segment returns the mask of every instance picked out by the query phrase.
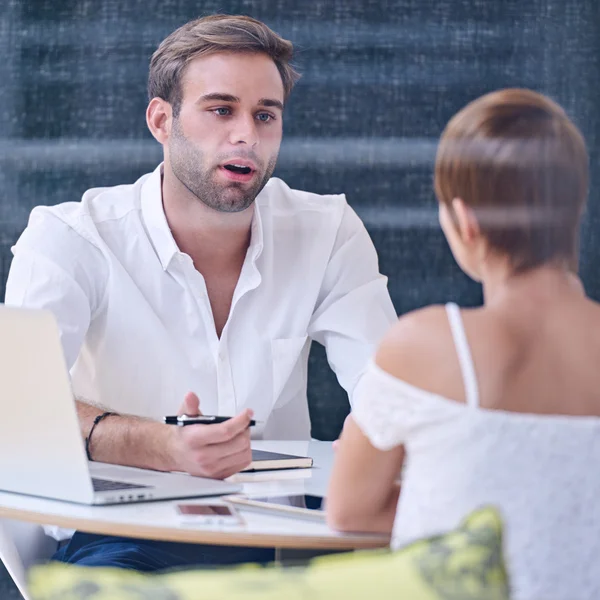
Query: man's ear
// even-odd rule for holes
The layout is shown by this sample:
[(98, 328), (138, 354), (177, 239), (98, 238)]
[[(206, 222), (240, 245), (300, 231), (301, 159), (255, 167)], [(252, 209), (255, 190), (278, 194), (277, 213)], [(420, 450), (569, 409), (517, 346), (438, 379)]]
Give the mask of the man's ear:
[(146, 121), (149, 129), (155, 139), (163, 146), (171, 134), (172, 114), (172, 109), (171, 104), (161, 98), (155, 97), (150, 102), (147, 108), (146, 115)]
[(454, 219), (458, 233), (464, 244), (468, 244), (479, 238), (481, 234), (481, 230), (474, 211), (459, 198), (455, 198), (452, 202), (452, 208), (454, 215)]

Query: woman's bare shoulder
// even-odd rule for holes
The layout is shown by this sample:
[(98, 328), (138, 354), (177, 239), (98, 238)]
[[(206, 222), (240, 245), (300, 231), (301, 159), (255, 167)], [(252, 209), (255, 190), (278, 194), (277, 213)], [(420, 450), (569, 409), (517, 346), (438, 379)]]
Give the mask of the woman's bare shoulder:
[[(378, 366), (393, 376), (422, 390), (461, 402), (466, 401), (461, 369), (446, 309), (444, 305), (434, 305), (402, 316), (382, 341), (374, 360)], [(469, 309), (460, 309), (469, 344), (476, 338), (495, 339), (495, 332), (498, 328), (494, 323), (497, 319), (484, 307)]]
[(430, 373), (431, 366), (448, 355), (453, 350), (453, 341), (445, 307), (441, 305), (433, 305), (403, 315), (391, 329), (382, 341), (375, 356), (375, 363), (385, 371), (397, 378), (420, 387), (422, 375), (427, 378)]

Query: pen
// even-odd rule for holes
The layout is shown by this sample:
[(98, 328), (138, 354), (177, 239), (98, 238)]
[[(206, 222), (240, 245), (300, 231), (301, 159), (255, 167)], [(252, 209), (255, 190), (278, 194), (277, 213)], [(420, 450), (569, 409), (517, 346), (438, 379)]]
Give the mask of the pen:
[[(206, 425), (222, 423), (232, 418), (233, 417), (221, 416), (215, 416), (203, 415), (193, 416), (183, 415), (179, 416), (173, 415), (175, 416), (167, 416), (163, 417), (164, 424), (167, 424), (179, 426), (183, 426), (197, 424), (204, 424)], [(256, 426), (256, 421), (251, 419), (250, 426)]]

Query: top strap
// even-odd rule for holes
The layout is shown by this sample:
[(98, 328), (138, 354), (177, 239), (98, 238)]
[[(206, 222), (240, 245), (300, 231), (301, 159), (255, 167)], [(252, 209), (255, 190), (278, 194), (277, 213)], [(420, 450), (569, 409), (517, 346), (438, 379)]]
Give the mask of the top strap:
[(474, 366), (459, 307), (453, 303), (447, 303), (446, 310), (450, 325), (461, 369), (466, 397), (466, 402), (469, 407), (475, 408), (479, 406), (479, 391)]

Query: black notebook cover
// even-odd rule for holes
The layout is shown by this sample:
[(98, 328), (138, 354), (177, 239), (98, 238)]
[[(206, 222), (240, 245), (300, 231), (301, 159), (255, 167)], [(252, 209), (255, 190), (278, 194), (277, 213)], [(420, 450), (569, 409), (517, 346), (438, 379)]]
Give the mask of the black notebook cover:
[(270, 470), (301, 468), (309, 468), (313, 466), (313, 459), (309, 457), (305, 457), (281, 453), (258, 450), (252, 450), (252, 462), (243, 472), (253, 471)]

